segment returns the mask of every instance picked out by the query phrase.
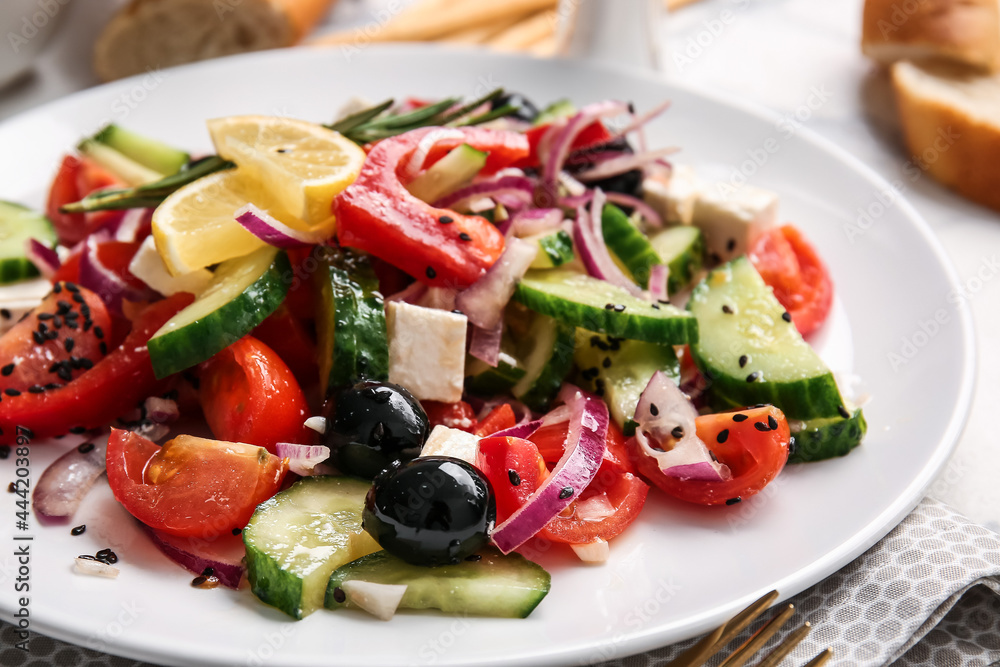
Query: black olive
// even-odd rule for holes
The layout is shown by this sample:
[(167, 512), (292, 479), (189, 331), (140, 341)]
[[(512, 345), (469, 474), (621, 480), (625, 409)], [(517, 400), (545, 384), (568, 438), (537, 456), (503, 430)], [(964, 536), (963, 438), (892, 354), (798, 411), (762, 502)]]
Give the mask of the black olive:
[(330, 462), (345, 473), (371, 479), (394, 462), (410, 460), (416, 456), (427, 437), (429, 429), (427, 415), (418, 401), (405, 388), (389, 383), (366, 381), (337, 393), (326, 406), (327, 427), (324, 442), (331, 450)]
[[(603, 145), (575, 152), (572, 156), (571, 164), (567, 164), (567, 170), (572, 176), (590, 168), (593, 163), (588, 160), (599, 157), (602, 152), (618, 152), (632, 154), (634, 150), (625, 138), (619, 138), (613, 141)], [(599, 188), (606, 192), (617, 192), (642, 198), (641, 188), (643, 177), (642, 169), (635, 169), (601, 180), (587, 183), (590, 188)]]
[(486, 545), (496, 518), (495, 500), (489, 481), (473, 466), (462, 460), (449, 457), (430, 456), (420, 458), (389, 468), (377, 476), (367, 495), (363, 512), (363, 527), (386, 551), (412, 564), (426, 566), (434, 566), (457, 563)]
[(508, 93), (495, 99), (491, 103), (491, 111), (507, 105), (516, 106), (518, 110), (508, 116), (528, 122), (533, 122), (539, 114), (539, 111), (535, 104), (522, 95), (517, 93)]

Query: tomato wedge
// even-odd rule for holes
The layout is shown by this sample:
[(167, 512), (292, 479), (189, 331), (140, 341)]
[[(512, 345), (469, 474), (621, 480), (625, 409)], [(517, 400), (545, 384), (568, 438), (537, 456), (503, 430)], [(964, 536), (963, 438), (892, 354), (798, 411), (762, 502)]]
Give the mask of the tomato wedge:
[(77, 378), (61, 387), (39, 393), (22, 393), (16, 397), (4, 396), (0, 405), (0, 444), (9, 444), (15, 440), (15, 427), (22, 426), (31, 430), (36, 437), (47, 437), (65, 434), (76, 428), (100, 428), (132, 409), (147, 396), (162, 393), (169, 383), (155, 379), (146, 344), (150, 337), (175, 314), (194, 300), (190, 294), (178, 294), (146, 306), (121, 345)]
[(11, 391), (38, 393), (56, 388), (80, 376), (105, 356), (112, 329), (110, 317), (104, 304), (96, 293), (71, 283), (57, 283), (53, 289), (27, 317), (16, 324), (0, 338), (0, 392)]
[(246, 525), (257, 505), (276, 494), (287, 471), (287, 461), (251, 445), (181, 435), (160, 446), (136, 433), (112, 428), (107, 448), (107, 476), (113, 494), (129, 513), (151, 528), (176, 536), (210, 538), (227, 534)]
[[(546, 525), (539, 535), (554, 542), (573, 544), (587, 544), (600, 539), (609, 540), (618, 535), (636, 520), (648, 494), (649, 486), (638, 477), (629, 457), (624, 436), (614, 423), (609, 425), (604, 458), (596, 476), (580, 496), (565, 510)], [(529, 439), (536, 444), (547, 464), (554, 465), (562, 454), (568, 427), (564, 422), (537, 430)]]
[(124, 214), (120, 211), (104, 211), (89, 213), (64, 213), (60, 210), (62, 206), (79, 200), (97, 190), (113, 187), (124, 187), (118, 178), (92, 160), (84, 156), (66, 155), (63, 160), (50, 188), (46, 211), (48, 217), (52, 222), (61, 245), (70, 247), (82, 240), (91, 233), (116, 221)]
[(749, 252), (749, 258), (764, 280), (773, 290), (776, 298), (786, 308), (799, 332), (804, 336), (816, 330), (823, 324), (832, 306), (833, 286), (829, 273), (812, 246), (793, 225), (770, 228), (754, 241)]
[(469, 404), (463, 401), (452, 403), (447, 403), (436, 401), (420, 401), (427, 415), (430, 428), (440, 425), (461, 430), (472, 433), (477, 425), (476, 413)]
[[(671, 496), (693, 503), (707, 505), (733, 504), (756, 494), (780, 473), (788, 459), (790, 438), (789, 427), (783, 413), (773, 406), (762, 406), (743, 410), (699, 416), (696, 420), (697, 434), (719, 461), (728, 466), (733, 475), (730, 480), (713, 482), (696, 480), (684, 480), (663, 475), (652, 458), (639, 454), (636, 461), (639, 472), (649, 481)], [(629, 441), (634, 452), (636, 447), (634, 438)]]
[(505, 403), (494, 408), (480, 421), (475, 430), (474, 434), (479, 437), (484, 437), (512, 427), (516, 425), (516, 417), (510, 404)]
[(245, 336), (232, 345), (219, 352), (201, 366), (201, 380), (200, 393), (202, 410), (213, 434), (220, 440), (247, 443), (264, 448), (273, 453), (277, 442), (287, 442), (303, 444), (313, 441), (311, 432), (302, 425), (310, 412), (303, 392), (290, 369), (274, 351), (252, 336)]
[[(446, 209), (439, 209), (419, 200), (406, 190), (399, 174), (424, 137), (437, 128), (423, 128), (383, 140), (372, 147), (357, 179), (335, 198), (333, 205), (339, 241), (343, 246), (357, 248), (387, 261), (428, 285), (463, 289), (472, 284), (497, 260), (504, 248), (504, 238), (497, 228), (482, 217), (465, 215)], [(459, 128), (460, 137), (438, 142), (423, 164), (431, 164), (445, 152), (465, 143), (489, 153), (486, 170), (497, 170), (528, 155), (528, 142), (522, 134), (481, 128)]]
[(514, 437), (500, 437), (484, 437), (479, 443), (477, 466), (490, 482), (495, 497), (497, 514), (496, 523), (500, 524), (524, 504), (529, 497), (538, 489), (548, 474), (545, 462), (535, 445), (530, 441)]

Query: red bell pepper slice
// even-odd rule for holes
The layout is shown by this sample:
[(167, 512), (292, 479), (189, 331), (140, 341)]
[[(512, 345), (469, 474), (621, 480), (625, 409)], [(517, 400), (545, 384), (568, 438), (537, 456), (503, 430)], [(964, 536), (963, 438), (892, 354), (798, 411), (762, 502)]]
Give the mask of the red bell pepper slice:
[(181, 293), (150, 305), (141, 313), (132, 330), (120, 346), (82, 375), (61, 387), (38, 393), (23, 393), (17, 396), (4, 396), (0, 405), (0, 444), (10, 444), (16, 440), (16, 426), (29, 428), (35, 437), (42, 438), (65, 434), (75, 427), (92, 428), (103, 427), (115, 418), (134, 408), (139, 401), (167, 386), (167, 381), (157, 381), (153, 372), (146, 344), (155, 332), (174, 315), (193, 300), (192, 295)]
[(96, 230), (115, 222), (123, 215), (123, 211), (101, 211), (90, 213), (64, 213), (59, 209), (64, 205), (78, 201), (97, 190), (113, 187), (124, 187), (123, 183), (114, 175), (86, 156), (66, 155), (63, 160), (50, 188), (46, 211), (47, 216), (52, 222), (61, 245), (71, 247)]
[[(400, 179), (400, 174), (423, 137), (440, 128), (421, 128), (377, 143), (371, 149), (357, 180), (334, 199), (333, 210), (337, 220), (337, 236), (341, 245), (360, 249), (388, 262), (428, 285), (462, 289), (472, 284), (497, 260), (504, 248), (504, 236), (484, 218), (433, 207), (410, 194)], [(464, 143), (489, 153), (485, 171), (495, 170), (519, 161), (528, 155), (528, 140), (519, 133), (476, 128), (460, 128), (461, 138), (440, 141), (426, 158), (424, 165), (431, 164), (446, 152)]]

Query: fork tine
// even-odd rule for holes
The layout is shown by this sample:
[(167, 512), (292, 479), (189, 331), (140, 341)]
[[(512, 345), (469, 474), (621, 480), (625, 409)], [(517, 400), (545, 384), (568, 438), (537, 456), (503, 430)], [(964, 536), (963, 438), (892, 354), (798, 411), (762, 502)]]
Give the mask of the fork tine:
[[(811, 623), (805, 622), (804, 624), (786, 636), (784, 640), (754, 667), (777, 667), (781, 662), (805, 637), (811, 631)], [(824, 657), (823, 662), (828, 659)]]
[(832, 648), (826, 648), (802, 667), (820, 667), (826, 663), (829, 660), (833, 653)]
[(719, 651), (754, 620), (768, 608), (779, 595), (777, 590), (772, 590), (751, 604), (727, 622), (710, 633), (697, 643), (664, 667), (699, 667)]
[(777, 614), (748, 639), (735, 651), (722, 662), (718, 667), (741, 667), (788, 621), (795, 611), (794, 605), (789, 604)]

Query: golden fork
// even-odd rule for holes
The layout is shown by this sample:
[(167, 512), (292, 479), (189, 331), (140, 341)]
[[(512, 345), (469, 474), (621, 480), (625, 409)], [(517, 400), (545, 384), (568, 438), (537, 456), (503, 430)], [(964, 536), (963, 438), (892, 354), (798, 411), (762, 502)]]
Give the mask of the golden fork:
[[(724, 648), (728, 643), (766, 610), (778, 598), (779, 592), (774, 590), (761, 597), (727, 622), (704, 637), (696, 644), (663, 667), (699, 667)], [(760, 650), (775, 633), (787, 622), (794, 612), (794, 605), (788, 604), (722, 662), (718, 667), (741, 667)], [(777, 667), (781, 662), (811, 630), (811, 625), (806, 622), (790, 634), (754, 667)], [(819, 667), (827, 662), (832, 655), (832, 649), (826, 648), (802, 667)]]

